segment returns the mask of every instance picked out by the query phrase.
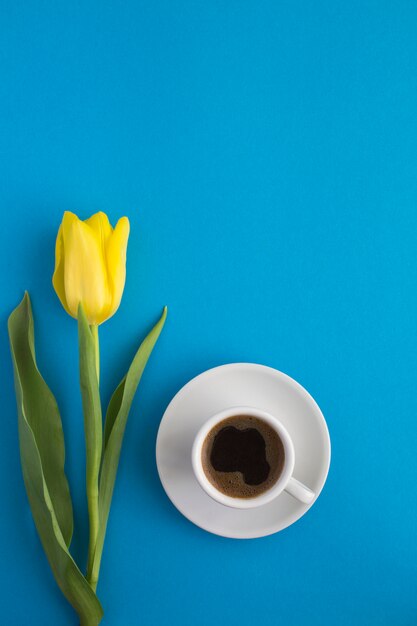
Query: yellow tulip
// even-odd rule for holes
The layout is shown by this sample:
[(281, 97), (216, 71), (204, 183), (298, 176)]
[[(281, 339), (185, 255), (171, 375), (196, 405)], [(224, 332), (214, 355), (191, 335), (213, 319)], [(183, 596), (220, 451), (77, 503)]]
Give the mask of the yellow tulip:
[(99, 212), (85, 221), (80, 220), (76, 215), (66, 211), (56, 239), (55, 268), (53, 279), (53, 286), (64, 308), (72, 317), (77, 318), (79, 304), (82, 303), (88, 320), (91, 325), (99, 325), (111, 317), (118, 309), (124, 289), (126, 272), (126, 252), (130, 226), (128, 217), (122, 217), (113, 230), (105, 213)]

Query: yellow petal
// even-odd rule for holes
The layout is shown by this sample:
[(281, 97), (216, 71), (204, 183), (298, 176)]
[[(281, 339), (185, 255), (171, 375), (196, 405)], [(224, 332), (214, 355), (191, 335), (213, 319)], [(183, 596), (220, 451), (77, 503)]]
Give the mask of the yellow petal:
[(71, 315), (71, 313), (68, 307), (65, 292), (64, 276), (65, 256), (63, 237), (62, 230), (62, 225), (60, 225), (56, 241), (55, 250), (55, 268), (52, 281), (55, 290), (65, 310)]
[(108, 242), (106, 251), (108, 274), (110, 289), (112, 295), (111, 310), (109, 317), (115, 313), (120, 304), (124, 288), (126, 275), (126, 254), (130, 228), (128, 217), (122, 217), (118, 222)]
[(95, 233), (101, 242), (101, 246), (103, 250), (103, 255), (105, 249), (107, 245), (108, 240), (112, 233), (113, 229), (106, 214), (103, 212), (98, 212), (86, 220), (85, 223), (89, 225)]
[(64, 279), (65, 292), (68, 309), (74, 317), (77, 317), (79, 302), (83, 303), (88, 320), (90, 324), (97, 324), (106, 319), (112, 300), (108, 284), (106, 266), (101, 246), (101, 242), (96, 233), (91, 227), (72, 214), (65, 213), (62, 227), (65, 256)]

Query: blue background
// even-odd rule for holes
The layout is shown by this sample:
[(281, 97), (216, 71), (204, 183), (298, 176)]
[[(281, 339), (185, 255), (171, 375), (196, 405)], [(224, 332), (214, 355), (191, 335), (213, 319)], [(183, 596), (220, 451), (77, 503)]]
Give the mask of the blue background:
[[(103, 393), (105, 402), (123, 374), (138, 342), (168, 303), (169, 319), (141, 384), (128, 425), (106, 543), (99, 591), (105, 610), (104, 625), (184, 626), (243, 625), (328, 626), (407, 626), (417, 622), (417, 150), (417, 4), (412, 1), (271, 0), (26, 2), (7, 0), (1, 3), (0, 36), (0, 214), (0, 391), (2, 407), (0, 478), (1, 621), (11, 625), (74, 625), (77, 618), (56, 587), (32, 523), (20, 472), (15, 404), (6, 328), (7, 316), (28, 288), (34, 303), (39, 364), (61, 407), (67, 444), (67, 468), (76, 510), (75, 556), (83, 563), (86, 551), (87, 520), (84, 491), (84, 445), (77, 367), (76, 325), (61, 308), (51, 286), (55, 235), (64, 209), (76, 210), (84, 219), (100, 208), (114, 220), (126, 213), (131, 221), (127, 285), (119, 313), (101, 328)], [(333, 443), (332, 469), (320, 500), (303, 520), (278, 535), (251, 541), (229, 540), (205, 533), (177, 513), (159, 485), (153, 448), (159, 421), (170, 399), (190, 378), (210, 367), (233, 361), (253, 361), (277, 367), (299, 380), (315, 396), (327, 419)]]

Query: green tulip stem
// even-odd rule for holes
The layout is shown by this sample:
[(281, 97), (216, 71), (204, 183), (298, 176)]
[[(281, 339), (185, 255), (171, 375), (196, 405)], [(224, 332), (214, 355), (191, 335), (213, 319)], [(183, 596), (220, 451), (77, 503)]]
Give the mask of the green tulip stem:
[[(99, 531), (99, 496), (98, 483), (99, 465), (95, 474), (93, 483), (87, 489), (89, 516), (90, 533), (88, 551), (87, 579), (92, 589), (96, 591), (98, 580), (98, 576), (93, 571), (93, 566), (96, 549), (97, 539)], [(94, 346), (95, 367), (97, 375), (97, 380), (98, 386), (100, 379), (100, 354), (99, 343), (98, 324), (90, 325), (91, 333), (93, 338)], [(100, 449), (100, 458), (101, 456), (101, 440), (100, 443), (96, 442)]]
[(99, 350), (98, 329), (97, 325), (89, 325), (82, 305), (80, 304), (78, 313), (80, 370), (80, 379), (83, 407), (86, 444), (86, 488), (89, 522), (89, 534), (88, 557), (86, 578), (91, 587), (95, 592), (97, 585), (97, 578), (93, 573), (93, 566), (99, 530), (99, 477), (102, 454), (103, 424), (99, 387)]
[(97, 375), (98, 383), (100, 380), (100, 354), (99, 343), (98, 326), (99, 325), (95, 324), (90, 326), (94, 342), (95, 348), (95, 360)]

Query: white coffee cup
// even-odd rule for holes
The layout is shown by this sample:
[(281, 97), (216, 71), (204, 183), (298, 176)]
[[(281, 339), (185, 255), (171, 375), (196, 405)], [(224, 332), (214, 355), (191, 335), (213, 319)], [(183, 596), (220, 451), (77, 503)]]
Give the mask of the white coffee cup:
[[(271, 501), (281, 494), (284, 490), (299, 501), (308, 504), (314, 499), (315, 493), (295, 478), (293, 476), (295, 461), (295, 455), (293, 443), (288, 432), (279, 420), (263, 410), (251, 407), (238, 406), (226, 409), (216, 414), (206, 421), (196, 435), (192, 449), (192, 466), (197, 480), (204, 491), (212, 498), (221, 504), (234, 508), (247, 509), (261, 506)], [(218, 490), (207, 478), (202, 465), (202, 448), (205, 440), (210, 431), (220, 422), (231, 417), (241, 415), (253, 416), (267, 423), (277, 434), (282, 442), (284, 449), (284, 466), (278, 479), (270, 488), (259, 495), (251, 498), (237, 498), (226, 495)]]

